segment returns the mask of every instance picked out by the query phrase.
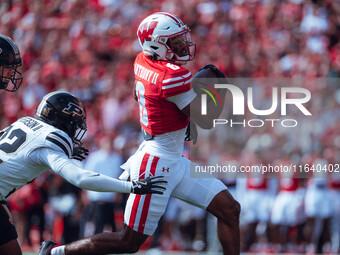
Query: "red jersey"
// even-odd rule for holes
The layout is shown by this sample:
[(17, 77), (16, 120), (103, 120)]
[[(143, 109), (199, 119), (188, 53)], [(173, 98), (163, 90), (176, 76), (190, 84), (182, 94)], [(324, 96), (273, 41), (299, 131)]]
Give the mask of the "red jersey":
[(175, 104), (167, 100), (166, 98), (180, 94), (189, 91), (192, 78), (190, 71), (178, 65), (163, 61), (152, 60), (142, 52), (137, 55), (134, 65), (135, 83), (136, 95), (138, 99), (140, 116), (140, 122), (144, 130), (151, 135), (159, 135), (179, 130), (185, 128), (189, 122), (189, 118), (182, 113)]

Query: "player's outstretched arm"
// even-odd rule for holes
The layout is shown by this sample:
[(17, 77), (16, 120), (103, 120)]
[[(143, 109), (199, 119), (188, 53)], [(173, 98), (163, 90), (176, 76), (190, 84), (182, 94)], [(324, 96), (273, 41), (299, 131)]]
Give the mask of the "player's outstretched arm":
[(95, 172), (80, 168), (65, 155), (57, 151), (46, 149), (40, 149), (40, 157), (46, 164), (50, 166), (52, 170), (72, 184), (83, 189), (101, 192), (116, 192), (125, 193), (148, 194), (156, 193), (162, 195), (165, 189), (164, 185), (168, 183), (161, 178), (163, 177), (152, 177), (137, 181), (123, 181), (100, 174)]
[(62, 170), (58, 173), (68, 181), (78, 187), (83, 189), (96, 191), (103, 192), (117, 192), (124, 193), (147, 194), (151, 194), (155, 193), (159, 194), (163, 194), (165, 187), (160, 185), (168, 183), (158, 176), (159, 180), (154, 179), (158, 177), (149, 177), (145, 179), (141, 180), (133, 181), (123, 181), (113, 178), (91, 171), (79, 168), (75, 164), (71, 163), (64, 166)]

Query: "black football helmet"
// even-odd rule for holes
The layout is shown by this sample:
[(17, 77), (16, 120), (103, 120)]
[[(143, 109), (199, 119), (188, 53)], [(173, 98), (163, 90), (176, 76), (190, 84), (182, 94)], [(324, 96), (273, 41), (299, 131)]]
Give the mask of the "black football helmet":
[[(22, 60), (20, 56), (20, 51), (16, 44), (8, 37), (0, 33), (0, 88), (8, 91), (13, 92), (17, 91), (21, 84), (23, 79), (23, 75), (16, 69), (22, 65)], [(8, 87), (10, 81), (12, 82), (13, 86)]]
[(74, 150), (82, 145), (81, 139), (82, 139), (87, 129), (86, 122), (86, 112), (85, 108), (79, 99), (75, 96), (70, 93), (61, 91), (57, 91), (48, 94), (44, 96), (42, 100), (37, 109), (35, 117), (36, 118), (45, 122), (67, 133), (72, 140), (74, 145)]

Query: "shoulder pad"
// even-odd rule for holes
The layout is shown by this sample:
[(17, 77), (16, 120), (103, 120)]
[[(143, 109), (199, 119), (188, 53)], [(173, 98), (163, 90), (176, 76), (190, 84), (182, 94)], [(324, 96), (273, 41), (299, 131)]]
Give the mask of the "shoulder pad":
[(190, 89), (190, 84), (192, 80), (192, 75), (190, 71), (178, 65), (173, 64), (171, 63), (167, 63), (166, 66), (167, 67), (166, 72), (164, 78), (162, 82), (162, 94), (167, 97), (172, 96), (189, 91)]
[(50, 133), (46, 136), (46, 141), (50, 146), (52, 148), (56, 150), (64, 152), (69, 158), (71, 158), (73, 153), (73, 148), (71, 139), (63, 132), (59, 131), (55, 131)]

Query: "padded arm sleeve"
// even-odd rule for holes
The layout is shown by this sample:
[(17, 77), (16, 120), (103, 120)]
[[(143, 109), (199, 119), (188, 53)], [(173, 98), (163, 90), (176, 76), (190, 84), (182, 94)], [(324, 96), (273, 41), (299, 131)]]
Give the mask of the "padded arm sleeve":
[(45, 162), (46, 165), (50, 166), (53, 171), (67, 180), (67, 181), (76, 186), (83, 189), (102, 192), (110, 192), (131, 193), (131, 182), (122, 181), (91, 171), (83, 169), (79, 167), (75, 164), (63, 153), (46, 148), (39, 150), (39, 155), (40, 161)]

